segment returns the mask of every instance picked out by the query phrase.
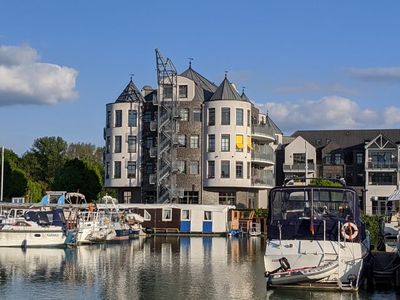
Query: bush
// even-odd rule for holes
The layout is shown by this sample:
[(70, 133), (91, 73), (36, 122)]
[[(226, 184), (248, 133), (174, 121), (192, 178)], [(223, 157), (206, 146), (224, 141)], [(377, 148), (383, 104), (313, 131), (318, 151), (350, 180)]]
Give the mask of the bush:
[(382, 228), (382, 223), (384, 222), (383, 217), (379, 216), (362, 215), (362, 220), (370, 234), (371, 240), (371, 244), (372, 244), (377, 248), (379, 247), (378, 246), (381, 242), (383, 237)]

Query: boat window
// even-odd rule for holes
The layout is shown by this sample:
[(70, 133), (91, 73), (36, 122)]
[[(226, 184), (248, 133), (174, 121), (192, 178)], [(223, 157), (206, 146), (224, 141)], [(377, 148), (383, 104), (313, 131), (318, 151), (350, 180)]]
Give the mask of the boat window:
[(182, 210), (181, 216), (181, 220), (190, 220), (190, 210)]
[(355, 197), (354, 193), (350, 191), (340, 190), (334, 190), (314, 189), (313, 192), (314, 196), (313, 197), (314, 217), (318, 218), (331, 217), (342, 218), (347, 219), (353, 216), (355, 201), (354, 202)]
[(302, 189), (291, 189), (289, 190), (282, 190), (276, 191), (272, 194), (273, 214), (273, 219), (278, 219), (309, 218), (310, 216), (310, 190)]
[(151, 214), (146, 210), (144, 210), (144, 220), (147, 221), (151, 221)]
[(17, 217), (22, 217), (24, 213), (23, 210), (17, 210)]
[(172, 219), (172, 209), (163, 209), (162, 213), (163, 215), (163, 221), (171, 221)]

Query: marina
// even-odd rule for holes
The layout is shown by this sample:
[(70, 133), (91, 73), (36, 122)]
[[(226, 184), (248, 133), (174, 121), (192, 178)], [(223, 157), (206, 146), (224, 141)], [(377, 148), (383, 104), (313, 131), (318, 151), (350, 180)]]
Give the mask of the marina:
[(362, 289), (357, 293), (346, 293), (283, 289), (267, 290), (265, 286), (264, 271), (264, 255), (266, 242), (264, 238), (188, 237), (166, 236), (138, 238), (113, 244), (88, 245), (65, 249), (51, 248), (41, 249), (29, 248), (24, 251), (17, 248), (1, 248), (0, 253), (0, 293), (3, 299), (34, 299), (43, 297), (45, 293), (49, 299), (211, 299), (310, 299), (323, 298), (328, 300), (332, 299), (396, 299), (395, 291), (389, 288), (368, 292)]

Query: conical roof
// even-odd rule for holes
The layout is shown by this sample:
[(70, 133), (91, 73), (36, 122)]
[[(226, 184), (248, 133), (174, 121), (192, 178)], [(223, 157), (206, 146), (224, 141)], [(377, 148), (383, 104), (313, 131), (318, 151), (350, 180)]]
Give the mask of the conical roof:
[(129, 102), (144, 101), (143, 97), (140, 92), (131, 79), (130, 81), (123, 91), (120, 95), (115, 102)]
[(267, 112), (266, 119), (266, 124), (267, 124), (276, 132), (274, 133), (282, 134), (283, 136), (283, 132), (281, 130), (271, 118), (270, 118), (268, 113)]
[(243, 101), (243, 100), (239, 94), (229, 81), (226, 75), (223, 81), (217, 89), (211, 98), (210, 101), (219, 100), (234, 100)]
[(191, 64), (188, 69), (181, 74), (180, 75), (180, 76), (185, 77), (194, 81), (195, 85), (195, 95), (193, 100), (204, 101), (205, 101), (209, 100), (216, 90), (217, 86), (206, 78), (194, 70), (192, 69)]
[(240, 96), (242, 100), (246, 101), (250, 101), (250, 100), (245, 93), (243, 89), (241, 96)]

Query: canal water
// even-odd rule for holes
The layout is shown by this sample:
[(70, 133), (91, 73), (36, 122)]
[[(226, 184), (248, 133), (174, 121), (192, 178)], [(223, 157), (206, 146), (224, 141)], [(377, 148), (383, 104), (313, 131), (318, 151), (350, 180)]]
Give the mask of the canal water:
[(395, 291), (377, 291), (370, 293), (363, 291), (358, 294), (276, 290), (266, 291), (263, 275), (263, 256), (265, 240), (257, 237), (236, 239), (215, 237), (146, 237), (120, 243), (86, 246), (70, 249), (28, 249), (24, 251), (18, 248), (0, 248), (0, 299), (316, 299), (320, 300), (341, 299), (396, 299)]

